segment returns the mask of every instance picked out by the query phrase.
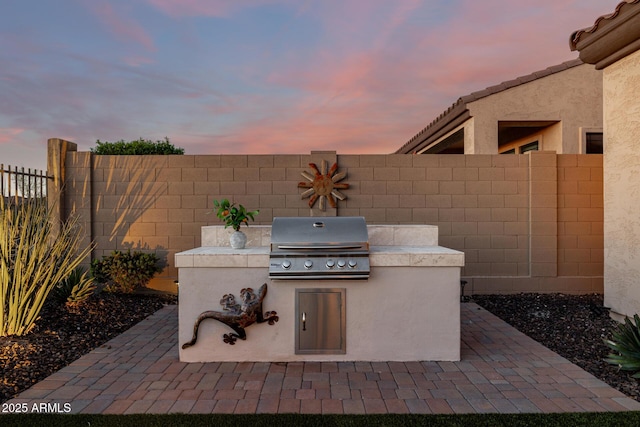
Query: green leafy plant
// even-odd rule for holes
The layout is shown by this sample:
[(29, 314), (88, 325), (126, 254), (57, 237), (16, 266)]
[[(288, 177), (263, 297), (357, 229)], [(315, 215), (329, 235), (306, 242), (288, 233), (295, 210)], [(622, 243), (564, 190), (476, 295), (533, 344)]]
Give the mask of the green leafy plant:
[(0, 336), (17, 335), (25, 335), (33, 329), (45, 301), (55, 286), (70, 274), (91, 251), (92, 245), (82, 248), (83, 233), (76, 220), (72, 218), (61, 225), (58, 231), (53, 226), (53, 212), (43, 201), (28, 201), (15, 205), (10, 205), (0, 196)]
[(162, 270), (159, 266), (159, 259), (155, 253), (132, 252), (129, 250), (125, 252), (115, 250), (110, 255), (92, 261), (91, 268), (92, 274), (97, 281), (106, 285), (105, 290), (126, 293), (132, 293), (140, 288), (145, 287), (154, 275)]
[(617, 329), (613, 333), (611, 340), (604, 340), (605, 344), (610, 348), (617, 353), (610, 353), (604, 360), (608, 363), (618, 366), (621, 370), (630, 371), (637, 371), (632, 377), (636, 378), (640, 378), (640, 352), (640, 317), (636, 314), (633, 319), (633, 323), (629, 318), (625, 318), (625, 322), (618, 325)]
[(213, 202), (217, 217), (225, 223), (225, 228), (232, 227), (235, 231), (239, 231), (242, 224), (248, 225), (248, 219), (255, 220), (255, 216), (259, 213), (259, 210), (249, 211), (242, 205), (240, 203), (237, 207), (235, 203), (230, 203), (228, 199), (224, 199), (220, 201), (214, 200)]
[(166, 136), (163, 141), (157, 141), (155, 142), (141, 138), (137, 140), (127, 142), (123, 140), (115, 142), (102, 141), (98, 140), (96, 142), (97, 147), (91, 148), (91, 152), (101, 155), (184, 155), (184, 148), (175, 147)]
[(60, 302), (64, 303), (71, 308), (80, 306), (95, 293), (96, 287), (94, 278), (89, 276), (85, 268), (81, 267), (77, 267), (71, 272), (72, 273), (55, 286), (54, 291), (55, 298)]

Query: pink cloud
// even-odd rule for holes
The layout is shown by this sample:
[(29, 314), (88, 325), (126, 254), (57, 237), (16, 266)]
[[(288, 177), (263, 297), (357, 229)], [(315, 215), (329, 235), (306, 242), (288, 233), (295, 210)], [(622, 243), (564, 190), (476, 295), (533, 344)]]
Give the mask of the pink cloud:
[(137, 56), (128, 56), (123, 59), (124, 63), (127, 65), (134, 67), (139, 67), (143, 65), (146, 65), (154, 63), (154, 61), (148, 57), (136, 55)]
[[(548, 9), (495, 0), (480, 2), (468, 0), (462, 3), (451, 18), (438, 24), (396, 34), (413, 12), (416, 3), (394, 3), (400, 7), (390, 10), (388, 21), (373, 38), (368, 48), (350, 51), (346, 40), (365, 30), (376, 19), (374, 11), (378, 2), (372, 1), (365, 3), (371, 6), (357, 11), (358, 2), (341, 3), (339, 14), (325, 2), (315, 4), (312, 13), (321, 15), (325, 27), (336, 29), (335, 34), (326, 35), (332, 40), (320, 47), (304, 65), (292, 61), (271, 72), (266, 79), (269, 84), (296, 89), (300, 93), (294, 105), (278, 105), (271, 100), (256, 98), (251, 99), (251, 110), (258, 111), (261, 105), (268, 106), (268, 112), (247, 119), (241, 126), (227, 128), (224, 133), (215, 137), (216, 149), (228, 152), (299, 152), (314, 149), (332, 149), (342, 153), (355, 152), (393, 152), (460, 97), (488, 87), (574, 58), (565, 41), (572, 30), (581, 26), (567, 17), (575, 6), (573, 2), (553, 0), (557, 14), (549, 14)], [(235, 107), (242, 111), (248, 103), (239, 99)]]
[(419, 0), (410, 0), (396, 4), (397, 8), (393, 10), (383, 26), (380, 29), (377, 39), (380, 44), (384, 46), (392, 36), (394, 32), (404, 24), (414, 11), (423, 5), (423, 2)]
[[(396, 70), (402, 66), (406, 72), (402, 80), (428, 89), (432, 97), (448, 95), (450, 100), (442, 105), (442, 110), (459, 97), (495, 84), (557, 64), (575, 57), (569, 50), (566, 41), (573, 28), (580, 27), (580, 17), (575, 17), (574, 8), (588, 8), (582, 3), (559, 1), (534, 3), (528, 6), (518, 3), (493, 0), (482, 2), (467, 0), (456, 8), (456, 13), (449, 19), (438, 25), (426, 27), (407, 36), (411, 53), (399, 56), (400, 63)], [(553, 3), (552, 14), (547, 6), (541, 3)], [(586, 11), (587, 16), (597, 13)]]
[[(320, 21), (325, 30), (322, 45), (303, 62), (292, 56), (271, 71), (263, 82), (269, 86), (296, 89), (295, 101), (268, 99), (259, 95), (235, 97), (233, 104), (213, 105), (206, 110), (214, 116), (222, 114), (236, 119), (212, 136), (200, 134), (191, 136), (201, 149), (222, 152), (266, 153), (273, 152), (305, 152), (309, 149), (335, 149), (341, 152), (393, 152), (460, 96), (485, 86), (473, 87), (474, 81), (495, 84), (496, 69), (505, 68), (505, 63), (482, 64), (476, 60), (485, 51), (485, 59), (492, 56), (490, 46), (499, 49), (500, 34), (496, 32), (477, 37), (487, 29), (469, 26), (475, 19), (455, 17), (451, 27), (426, 27), (408, 33), (404, 27), (414, 11), (425, 3), (419, 1), (391, 2), (380, 0), (338, 2), (310, 2), (298, 11)], [(147, 0), (169, 16), (228, 16), (239, 9), (273, 2), (261, 0), (242, 2)], [(371, 34), (371, 39), (354, 45), (352, 39), (358, 39), (363, 34)], [(471, 45), (461, 56), (458, 50)], [(495, 22), (489, 19), (489, 27)]]
[(209, 16), (220, 17), (227, 16), (240, 9), (258, 6), (268, 4), (282, 3), (282, 1), (272, 0), (245, 0), (241, 1), (219, 0), (146, 0), (151, 5), (160, 10), (167, 15), (173, 17), (196, 16)]
[(227, 129), (226, 133), (213, 136), (209, 140), (216, 143), (209, 148), (215, 152), (272, 153), (303, 153), (312, 150), (335, 150), (341, 153), (387, 153), (395, 151), (400, 143), (411, 136), (411, 129), (417, 128), (421, 122), (421, 113), (418, 109), (404, 108), (400, 105), (389, 105), (385, 108), (380, 108), (383, 101), (365, 91), (357, 94), (347, 94), (328, 99), (311, 96), (300, 97), (293, 105), (284, 104), (257, 97), (238, 101), (240, 110), (247, 104), (269, 106), (268, 113), (254, 119), (248, 119), (240, 125)]
[(19, 128), (0, 128), (0, 144), (10, 144), (15, 142), (15, 138), (27, 129)]
[(119, 39), (125, 42), (133, 42), (143, 46), (148, 52), (154, 52), (157, 50), (152, 38), (139, 23), (122, 10), (115, 10), (111, 3), (105, 2), (90, 2), (86, 4), (101, 20), (109, 31)]
[[(570, 32), (591, 25), (597, 17), (613, 8), (591, 0), (539, 0), (530, 3), (501, 0), (443, 2), (371, 0), (328, 1), (266, 0), (146, 0), (154, 9), (172, 18), (195, 17), (230, 17), (245, 9), (270, 4), (286, 5), (301, 19), (323, 29), (304, 52), (291, 45), (291, 21), (275, 29), (282, 33), (269, 52), (277, 62), (229, 63), (238, 73), (231, 78), (216, 73), (205, 81), (188, 74), (174, 74), (170, 69), (140, 67), (150, 62), (144, 52), (128, 51), (122, 53), (124, 65), (88, 58), (74, 58), (90, 67), (92, 74), (65, 81), (66, 76), (49, 73), (38, 80), (55, 89), (45, 107), (38, 87), (32, 84), (19, 91), (34, 105), (54, 116), (38, 128), (57, 133), (40, 138), (65, 135), (78, 143), (92, 144), (97, 137), (103, 140), (144, 137), (154, 139), (166, 136), (189, 153), (305, 153), (318, 149), (335, 150), (341, 153), (389, 153), (394, 151), (463, 95), (576, 57), (567, 47)], [(116, 1), (102, 6), (91, 6), (109, 31), (130, 45), (143, 46), (148, 53), (157, 50), (153, 39), (132, 15), (133, 6)], [(104, 110), (92, 117), (91, 104), (97, 98)], [(141, 112), (133, 98), (153, 100)], [(238, 93), (228, 90), (236, 80), (247, 85)], [(17, 130), (31, 123), (25, 119), (7, 124)], [(0, 144), (10, 142), (12, 135), (0, 129)], [(191, 45), (199, 43), (198, 34), (185, 32)], [(176, 23), (182, 31), (191, 21), (183, 19)], [(279, 51), (281, 41), (289, 50)], [(262, 54), (248, 55), (261, 60)]]

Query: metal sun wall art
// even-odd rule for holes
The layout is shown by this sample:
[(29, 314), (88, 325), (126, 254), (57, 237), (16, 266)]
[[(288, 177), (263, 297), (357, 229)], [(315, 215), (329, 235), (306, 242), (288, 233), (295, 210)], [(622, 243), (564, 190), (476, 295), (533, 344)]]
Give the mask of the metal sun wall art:
[(350, 184), (338, 182), (346, 177), (346, 172), (342, 172), (336, 173), (338, 166), (335, 162), (327, 173), (327, 162), (323, 160), (319, 169), (315, 163), (309, 163), (309, 167), (313, 170), (314, 175), (304, 171), (300, 174), (309, 181), (298, 183), (298, 188), (308, 188), (300, 195), (303, 198), (311, 197), (308, 204), (311, 209), (318, 200), (319, 204), (319, 209), (323, 211), (326, 209), (326, 200), (332, 208), (336, 208), (336, 199), (343, 200), (348, 198), (337, 189), (348, 189)]
[(252, 288), (245, 288), (240, 291), (242, 303), (237, 305), (234, 294), (225, 294), (220, 301), (220, 304), (223, 308), (223, 312), (217, 311), (206, 311), (200, 314), (197, 319), (194, 326), (194, 331), (192, 340), (182, 345), (183, 349), (193, 346), (197, 340), (198, 330), (201, 322), (207, 319), (214, 319), (228, 326), (236, 332), (223, 335), (223, 341), (228, 344), (234, 345), (237, 339), (246, 340), (246, 333), (245, 328), (255, 323), (260, 323), (267, 322), (271, 326), (280, 319), (275, 311), (268, 311), (263, 314), (262, 309), (263, 300), (267, 292), (267, 284), (265, 283), (259, 288), (257, 296), (254, 292)]

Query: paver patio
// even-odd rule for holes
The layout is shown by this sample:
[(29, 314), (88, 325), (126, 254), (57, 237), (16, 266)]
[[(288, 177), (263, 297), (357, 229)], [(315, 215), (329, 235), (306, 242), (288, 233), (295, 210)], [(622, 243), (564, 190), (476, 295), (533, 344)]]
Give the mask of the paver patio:
[(167, 306), (122, 334), (25, 391), (8, 403), (27, 403), (28, 407), (45, 402), (58, 403), (61, 408), (68, 402), (73, 413), (129, 414), (134, 413), (317, 413), (360, 414), (391, 413), (530, 413), (640, 410), (640, 403), (626, 396), (510, 326), (472, 302), (461, 305), (462, 327), (462, 360), (458, 362), (384, 362), (186, 363), (178, 361), (178, 306)]

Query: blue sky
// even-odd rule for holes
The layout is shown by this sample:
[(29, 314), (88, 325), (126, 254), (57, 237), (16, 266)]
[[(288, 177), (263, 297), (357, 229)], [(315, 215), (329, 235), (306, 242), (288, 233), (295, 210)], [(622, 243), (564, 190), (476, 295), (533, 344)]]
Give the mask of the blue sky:
[(578, 57), (568, 49), (570, 33), (592, 25), (599, 16), (613, 12), (617, 0), (142, 0), (3, 0), (0, 17), (0, 163), (45, 169), (47, 138), (62, 138), (75, 142), (82, 152), (94, 146), (97, 139), (104, 141), (168, 138), (188, 154), (265, 153), (307, 153), (313, 150), (335, 150), (339, 153), (389, 153), (396, 150), (462, 95)]

